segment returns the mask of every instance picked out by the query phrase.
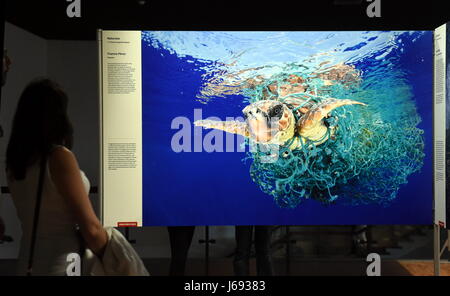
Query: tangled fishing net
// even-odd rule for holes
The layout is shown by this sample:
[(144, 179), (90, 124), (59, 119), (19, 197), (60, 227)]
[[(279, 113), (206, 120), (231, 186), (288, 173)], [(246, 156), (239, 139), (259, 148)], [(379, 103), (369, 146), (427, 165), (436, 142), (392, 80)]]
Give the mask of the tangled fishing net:
[[(351, 99), (366, 103), (368, 107), (352, 106), (341, 107), (332, 111), (329, 118), (324, 119), (328, 128), (335, 127), (335, 137), (318, 146), (305, 142), (301, 149), (291, 150), (281, 146), (275, 161), (267, 161), (267, 152), (272, 150), (260, 146), (246, 156), (246, 160), (251, 160), (250, 176), (263, 192), (272, 196), (277, 204), (283, 208), (295, 208), (306, 199), (313, 199), (329, 204), (338, 200), (352, 205), (374, 203), (386, 205), (395, 198), (400, 187), (408, 182), (407, 177), (422, 167), (424, 155), (423, 131), (416, 127), (421, 120), (416, 111), (409, 85), (397, 77), (385, 77), (381, 80), (376, 75), (352, 86), (337, 83), (331, 86), (324, 86), (321, 79), (310, 79), (301, 73), (293, 73), (306, 79), (310, 88), (322, 89), (319, 96), (303, 93), (293, 94), (289, 96), (309, 96), (308, 100), (319, 102), (328, 97)], [(244, 90), (243, 94), (250, 103), (267, 98), (267, 86), (272, 85), (282, 85), (291, 72), (277, 75), (260, 84)]]

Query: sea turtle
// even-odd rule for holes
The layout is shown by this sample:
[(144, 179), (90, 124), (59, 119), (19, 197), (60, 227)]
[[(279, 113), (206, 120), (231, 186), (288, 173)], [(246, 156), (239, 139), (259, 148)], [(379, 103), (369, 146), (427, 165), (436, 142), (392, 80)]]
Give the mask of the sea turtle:
[(301, 148), (308, 141), (316, 146), (326, 142), (329, 138), (334, 137), (335, 128), (327, 126), (323, 119), (329, 116), (329, 113), (336, 108), (346, 105), (367, 105), (360, 102), (348, 99), (325, 98), (317, 101), (308, 100), (304, 97), (289, 97), (283, 100), (266, 99), (255, 102), (245, 107), (242, 112), (246, 121), (230, 121), (200, 120), (193, 123), (200, 127), (216, 129), (250, 138), (257, 143), (270, 144), (275, 144), (287, 146), (292, 150)]

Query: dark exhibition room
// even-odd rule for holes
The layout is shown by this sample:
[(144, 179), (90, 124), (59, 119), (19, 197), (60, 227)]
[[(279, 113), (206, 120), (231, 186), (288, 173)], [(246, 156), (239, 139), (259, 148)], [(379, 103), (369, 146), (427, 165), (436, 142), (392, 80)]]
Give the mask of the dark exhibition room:
[(408, 278), (425, 276), (430, 280), (450, 276), (450, 168), (450, 90), (450, 10), (440, 1), (360, 0), (324, 0), (271, 3), (258, 1), (174, 2), (147, 0), (56, 0), (34, 1), (2, 0), (1, 5), (2, 80), (0, 106), (0, 279), (61, 278), (140, 278), (139, 284), (150, 284), (177, 294), (240, 294), (246, 292), (270, 296), (304, 283), (336, 278)]

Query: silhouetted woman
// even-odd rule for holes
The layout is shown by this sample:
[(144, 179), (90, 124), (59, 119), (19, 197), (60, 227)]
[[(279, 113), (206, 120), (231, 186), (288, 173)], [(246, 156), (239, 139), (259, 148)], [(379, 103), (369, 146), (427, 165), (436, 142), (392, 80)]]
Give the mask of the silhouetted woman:
[(46, 156), (44, 180), (32, 271), (32, 275), (65, 275), (67, 266), (67, 254), (80, 252), (80, 242), (76, 227), (78, 225), (86, 246), (99, 256), (102, 256), (107, 240), (107, 235), (96, 215), (88, 196), (90, 184), (83, 172), (79, 169), (76, 157), (71, 151), (73, 130), (67, 114), (68, 99), (66, 95), (57, 84), (47, 79), (41, 79), (32, 82), (24, 90), (19, 100), (13, 123), (11, 135), (8, 145), (6, 163), (8, 184), (22, 227), (23, 234), (17, 269), (18, 274), (25, 275), (27, 271), (27, 267), (36, 201), (36, 195), (40, 170), (41, 159)]

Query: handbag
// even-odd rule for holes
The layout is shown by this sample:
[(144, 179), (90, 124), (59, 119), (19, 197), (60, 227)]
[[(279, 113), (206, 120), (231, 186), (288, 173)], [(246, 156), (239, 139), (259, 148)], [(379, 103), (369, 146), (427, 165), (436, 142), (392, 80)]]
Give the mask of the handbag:
[(27, 276), (32, 276), (32, 270), (34, 255), (34, 251), (36, 242), (36, 238), (39, 219), (40, 210), (41, 206), (42, 194), (44, 182), (46, 164), (47, 160), (47, 154), (44, 154), (41, 158), (40, 166), (40, 170), (36, 197), (36, 201), (34, 213), (33, 224), (31, 238), (29, 257), (28, 261)]

